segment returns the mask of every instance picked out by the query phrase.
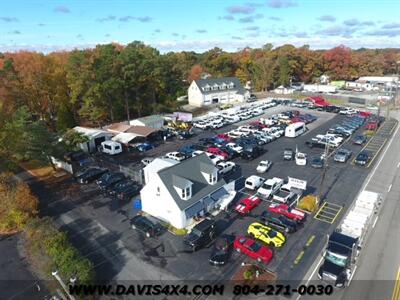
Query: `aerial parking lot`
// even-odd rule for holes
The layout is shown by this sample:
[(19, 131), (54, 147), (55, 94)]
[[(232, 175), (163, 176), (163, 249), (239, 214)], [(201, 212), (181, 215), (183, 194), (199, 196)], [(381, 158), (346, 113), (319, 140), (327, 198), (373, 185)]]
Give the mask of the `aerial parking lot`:
[[(129, 154), (112, 159), (98, 159), (98, 164), (119, 171), (119, 165), (125, 161), (135, 161), (131, 166), (139, 171), (143, 166), (140, 162), (143, 158), (152, 158), (176, 151), (183, 146), (197, 143), (201, 140), (234, 130), (241, 126), (262, 118), (267, 118), (289, 110), (297, 110), (301, 114), (310, 113), (317, 118), (314, 122), (307, 124), (307, 131), (294, 139), (283, 136), (262, 146), (262, 154), (249, 161), (237, 156), (230, 160), (238, 167), (224, 176), (227, 182), (236, 181), (237, 192), (234, 203), (229, 210), (212, 217), (215, 221), (217, 235), (233, 239), (238, 236), (248, 236), (248, 228), (251, 223), (261, 222), (261, 216), (272, 203), (271, 199), (262, 199), (259, 205), (246, 214), (239, 214), (234, 210), (235, 204), (246, 198), (254, 196), (258, 197), (256, 190), (249, 190), (244, 185), (246, 178), (256, 174), (264, 179), (279, 178), (286, 180), (290, 177), (306, 182), (307, 187), (303, 195), (313, 194), (320, 195), (323, 200), (318, 211), (314, 214), (309, 214), (295, 232), (285, 234), (285, 243), (280, 247), (268, 246), (273, 252), (272, 260), (261, 266), (276, 274), (278, 280), (301, 280), (311, 265), (319, 256), (326, 241), (326, 235), (334, 229), (336, 223), (350, 206), (364, 180), (368, 176), (375, 159), (386, 140), (391, 134), (396, 123), (385, 122), (375, 135), (368, 137), (364, 144), (358, 145), (353, 142), (353, 137), (364, 133), (364, 126), (360, 126), (351, 135), (344, 137), (339, 147), (310, 147), (306, 143), (325, 133), (336, 124), (344, 122), (348, 116), (321, 111), (279, 105), (265, 110), (262, 115), (214, 130), (195, 129), (195, 136), (187, 140), (172, 140), (142, 154)], [(139, 195), (130, 202), (122, 202), (99, 192), (95, 183), (76, 187), (80, 190), (75, 196), (80, 206), (79, 210), (85, 211), (89, 219), (77, 221), (64, 225), (64, 229), (70, 232), (72, 240), (81, 245), (83, 254), (94, 260), (105, 280), (111, 278), (121, 271), (119, 267), (129, 253), (131, 268), (140, 263), (151, 264), (155, 269), (143, 267), (143, 273), (136, 273), (137, 278), (153, 279), (155, 271), (162, 270), (164, 278), (195, 280), (222, 280), (231, 278), (242, 263), (255, 262), (244, 254), (233, 251), (226, 265), (216, 267), (209, 264), (212, 244), (195, 252), (188, 252), (183, 243), (183, 237), (167, 231), (156, 237), (147, 237), (141, 232), (131, 228), (130, 219), (140, 211), (134, 204)], [(295, 160), (284, 160), (283, 154), (284, 149), (290, 149), (306, 154), (307, 164), (303, 166), (296, 164)], [(352, 152), (351, 158), (343, 163), (334, 161), (334, 149), (345, 148)], [(359, 166), (353, 163), (354, 158), (364, 149), (369, 150), (371, 155), (366, 166)], [(321, 157), (325, 151), (327, 156), (323, 161), (326, 169), (311, 166), (312, 158)], [(260, 162), (266, 160), (273, 163), (265, 173), (259, 174), (256, 169)], [(375, 152), (371, 152), (372, 145), (377, 145)], [(73, 208), (69, 213), (73, 213), (78, 208)], [(55, 203), (51, 209), (58, 209)], [(88, 234), (93, 236), (89, 239), (85, 238)]]

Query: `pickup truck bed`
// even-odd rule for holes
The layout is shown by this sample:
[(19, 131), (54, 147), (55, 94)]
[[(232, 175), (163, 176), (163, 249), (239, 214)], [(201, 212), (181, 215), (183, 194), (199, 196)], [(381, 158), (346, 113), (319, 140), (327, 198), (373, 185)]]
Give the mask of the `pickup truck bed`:
[(273, 200), (275, 200), (281, 202), (286, 202), (286, 201), (290, 195), (291, 193), (292, 192), (288, 191), (280, 189), (280, 190), (277, 191), (275, 195), (274, 193)]

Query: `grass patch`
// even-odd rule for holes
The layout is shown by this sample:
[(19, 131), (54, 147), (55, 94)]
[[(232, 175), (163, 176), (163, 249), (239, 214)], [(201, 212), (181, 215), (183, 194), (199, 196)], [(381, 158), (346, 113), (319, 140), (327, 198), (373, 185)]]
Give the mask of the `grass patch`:
[(180, 236), (182, 235), (186, 235), (188, 231), (185, 229), (180, 229), (176, 228), (170, 224), (167, 224), (166, 226), (169, 232), (170, 231), (172, 234)]

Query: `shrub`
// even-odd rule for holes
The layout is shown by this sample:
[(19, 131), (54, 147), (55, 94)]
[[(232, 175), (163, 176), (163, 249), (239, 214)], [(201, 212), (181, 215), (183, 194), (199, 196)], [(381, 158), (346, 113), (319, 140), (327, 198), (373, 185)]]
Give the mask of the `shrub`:
[(243, 278), (247, 280), (253, 279), (254, 275), (254, 270), (250, 269), (246, 270), (243, 274)]

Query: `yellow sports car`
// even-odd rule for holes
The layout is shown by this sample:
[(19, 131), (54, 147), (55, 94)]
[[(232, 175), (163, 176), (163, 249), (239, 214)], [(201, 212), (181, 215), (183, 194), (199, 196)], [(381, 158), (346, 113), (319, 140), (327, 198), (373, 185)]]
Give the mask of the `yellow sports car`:
[(276, 247), (282, 247), (284, 244), (286, 239), (284, 235), (280, 232), (276, 231), (269, 227), (257, 222), (250, 224), (248, 228), (248, 234), (261, 241), (269, 245), (273, 245)]

